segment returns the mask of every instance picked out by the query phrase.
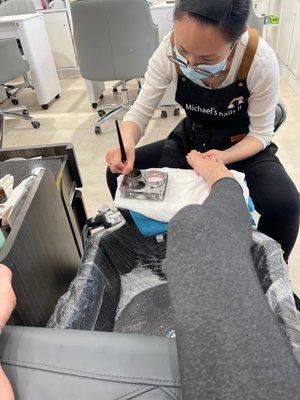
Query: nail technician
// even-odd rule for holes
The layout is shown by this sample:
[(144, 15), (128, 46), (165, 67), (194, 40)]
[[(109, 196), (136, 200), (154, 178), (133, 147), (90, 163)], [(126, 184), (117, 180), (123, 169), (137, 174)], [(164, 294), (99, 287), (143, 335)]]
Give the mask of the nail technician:
[[(107, 182), (113, 198), (117, 187), (117, 175), (121, 173), (128, 174), (133, 167), (141, 169), (156, 167), (189, 168), (186, 157), (189, 152), (194, 149), (200, 152), (203, 157), (213, 156), (226, 164), (228, 168), (245, 173), (251, 196), (258, 212), (261, 216), (258, 227), (260, 231), (277, 240), (281, 245), (287, 261), (295, 243), (299, 227), (299, 194), (294, 184), (276, 156), (277, 148), (273, 142), (275, 109), (279, 96), (279, 69), (275, 54), (265, 41), (260, 38), (255, 30), (247, 29), (247, 21), (252, 0), (181, 0), (175, 5), (174, 20), (174, 30), (165, 37), (150, 60), (143, 87), (131, 110), (126, 114), (121, 127), (121, 131), (127, 155), (127, 164), (122, 163), (119, 148), (107, 151), (106, 159), (109, 165), (107, 172)], [(175, 128), (167, 138), (136, 149), (134, 148), (143, 134), (168, 85), (172, 81), (177, 82), (176, 100), (186, 112), (186, 117)]]

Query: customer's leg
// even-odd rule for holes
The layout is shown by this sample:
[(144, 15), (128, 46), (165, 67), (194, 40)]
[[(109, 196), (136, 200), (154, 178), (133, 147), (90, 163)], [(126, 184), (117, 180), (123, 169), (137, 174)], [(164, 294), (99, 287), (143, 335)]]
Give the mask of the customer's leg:
[(232, 399), (236, 400), (259, 399), (267, 400), (300, 399), (300, 369), (287, 341), (267, 303), (255, 272), (250, 252), (251, 238), (251, 229), (248, 215), (241, 189), (233, 179), (223, 179), (215, 184), (207, 201), (201, 206), (191, 206), (184, 209), (175, 216), (169, 225), (168, 243), (166, 265), (171, 300), (173, 307), (184, 399)]
[(299, 229), (299, 219), (300, 205), (299, 194), (297, 189), (281, 164), (271, 161), (266, 161), (252, 166), (245, 171), (247, 183), (250, 191), (250, 195), (254, 203), (257, 212), (261, 215), (258, 226), (258, 230), (276, 240), (281, 246), (284, 252), (284, 257), (287, 262), (296, 241)]
[[(165, 141), (166, 140), (160, 140), (144, 146), (136, 148), (136, 152), (135, 159), (134, 168), (141, 169), (153, 168), (158, 167), (161, 157)], [(117, 178), (120, 174), (115, 174), (111, 172), (109, 168), (107, 170), (107, 183), (113, 199), (117, 189)]]

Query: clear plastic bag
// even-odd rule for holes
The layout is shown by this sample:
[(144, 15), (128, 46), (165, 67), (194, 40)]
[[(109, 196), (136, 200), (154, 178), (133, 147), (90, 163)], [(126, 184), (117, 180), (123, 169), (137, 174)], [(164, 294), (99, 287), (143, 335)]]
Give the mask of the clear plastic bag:
[[(119, 229), (110, 233), (105, 232), (100, 234), (91, 236), (88, 240), (81, 266), (77, 276), (71, 284), (68, 292), (61, 297), (47, 326), (54, 328), (63, 328), (112, 331), (115, 323), (116, 331), (164, 335), (167, 328), (172, 328), (172, 321), (169, 301), (166, 294), (163, 299), (156, 307), (155, 311), (149, 311), (148, 302), (153, 302), (155, 298), (154, 294), (157, 290), (167, 293), (167, 284), (163, 285), (165, 278), (162, 267), (166, 252), (166, 241), (158, 242), (155, 237), (149, 238), (143, 237), (132, 224), (128, 223)], [(283, 330), (289, 339), (296, 354), (300, 349), (300, 324), (299, 313), (296, 309), (288, 278), (288, 268), (283, 259), (281, 248), (275, 241), (256, 231), (253, 231), (253, 244), (251, 248), (252, 257), (258, 277), (270, 306), (275, 314)], [(127, 305), (134, 302), (134, 307), (130, 307), (132, 317), (124, 316)], [(158, 324), (155, 324), (154, 318), (158, 318)]]
[[(67, 293), (60, 298), (56, 306), (53, 314), (48, 322), (47, 327), (54, 328), (112, 331), (118, 305), (121, 310), (132, 298), (137, 293), (155, 285), (163, 278), (161, 263), (165, 257), (166, 243), (158, 243), (155, 238), (144, 238), (133, 225), (127, 224), (115, 231), (100, 233), (90, 236), (87, 241), (81, 266)], [(129, 273), (132, 269), (143, 271), (144, 278), (137, 284), (129, 283), (125, 275), (123, 281), (123, 286), (127, 288), (126, 292), (121, 296), (121, 278), (123, 274)]]
[(253, 231), (253, 244), (251, 248), (251, 252), (257, 274), (269, 304), (271, 308), (276, 316), (279, 323), (289, 340), (296, 356), (300, 362), (300, 313), (296, 308), (295, 303), (288, 276), (288, 267), (283, 258), (283, 253), (279, 244), (275, 241), (263, 234), (257, 231)]
[(112, 331), (115, 314), (119, 300), (120, 292), (120, 274), (107, 257), (105, 250), (100, 244), (103, 234), (99, 234), (90, 237), (85, 248), (81, 266), (76, 277), (72, 282), (67, 293), (60, 298), (56, 306), (53, 314), (48, 322), (47, 327), (52, 328), (94, 330), (99, 330)]

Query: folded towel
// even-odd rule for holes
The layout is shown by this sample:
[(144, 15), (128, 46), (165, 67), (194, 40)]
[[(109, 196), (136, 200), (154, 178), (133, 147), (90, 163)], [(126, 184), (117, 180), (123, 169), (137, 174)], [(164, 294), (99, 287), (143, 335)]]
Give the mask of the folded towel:
[[(208, 196), (210, 191), (208, 186), (204, 179), (197, 174), (195, 170), (189, 170), (166, 168), (159, 169), (160, 170), (168, 173), (168, 183), (164, 200), (162, 201), (151, 201), (147, 200), (122, 198), (120, 195), (120, 187), (123, 177), (121, 174), (118, 178), (118, 188), (116, 194), (114, 203), (118, 208), (122, 208), (134, 211), (157, 221), (168, 222), (173, 218), (176, 213), (186, 206), (193, 204), (202, 204)], [(245, 179), (245, 174), (232, 170), (232, 172), (235, 178), (242, 187), (246, 203), (248, 202), (249, 194), (249, 190), (244, 179)], [(154, 170), (158, 169), (150, 169)]]
[[(139, 213), (133, 211), (129, 211), (138, 229), (142, 235), (146, 237), (150, 237), (158, 235), (167, 233), (168, 223), (158, 221), (147, 217)], [(255, 209), (254, 204), (250, 196), (248, 199), (248, 207), (249, 213), (251, 218), (252, 226), (257, 226), (251, 214)]]
[(134, 212), (130, 210), (130, 213), (137, 227), (142, 235), (146, 237), (157, 236), (155, 235), (163, 234), (167, 232), (167, 223), (161, 222), (147, 217), (139, 213)]

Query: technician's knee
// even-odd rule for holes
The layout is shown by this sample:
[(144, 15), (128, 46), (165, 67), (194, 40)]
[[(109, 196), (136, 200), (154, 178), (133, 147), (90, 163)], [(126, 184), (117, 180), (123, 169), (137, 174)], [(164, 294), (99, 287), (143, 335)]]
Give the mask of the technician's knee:
[(107, 184), (113, 198), (115, 197), (115, 195), (117, 188), (117, 178), (119, 174), (115, 174), (111, 172), (110, 168), (108, 167), (106, 171), (106, 176)]
[(281, 193), (275, 193), (266, 195), (265, 199), (262, 200), (260, 213), (268, 218), (273, 219), (287, 223), (294, 223), (299, 221), (300, 209), (300, 201), (299, 194), (297, 190), (287, 190), (283, 196)]

